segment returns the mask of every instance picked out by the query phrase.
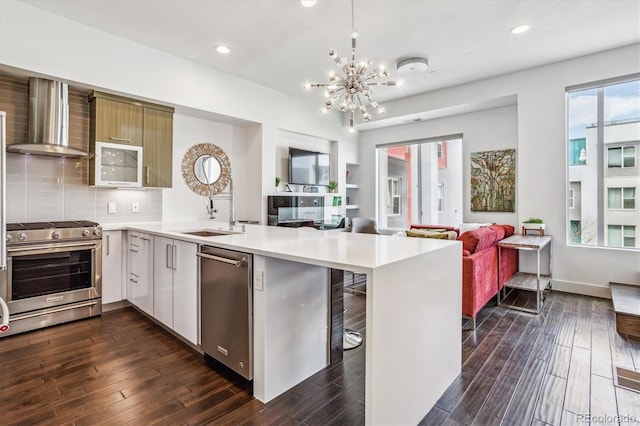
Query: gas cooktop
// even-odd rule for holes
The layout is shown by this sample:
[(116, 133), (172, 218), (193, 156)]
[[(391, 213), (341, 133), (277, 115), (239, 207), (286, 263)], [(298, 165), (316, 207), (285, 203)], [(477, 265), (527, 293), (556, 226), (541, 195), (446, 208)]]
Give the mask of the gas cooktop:
[(95, 227), (99, 225), (98, 223), (90, 221), (81, 220), (79, 221), (61, 221), (41, 222), (11, 223), (6, 225), (6, 231), (18, 231), (35, 230), (50, 229), (57, 228), (55, 229), (72, 228), (80, 228)]

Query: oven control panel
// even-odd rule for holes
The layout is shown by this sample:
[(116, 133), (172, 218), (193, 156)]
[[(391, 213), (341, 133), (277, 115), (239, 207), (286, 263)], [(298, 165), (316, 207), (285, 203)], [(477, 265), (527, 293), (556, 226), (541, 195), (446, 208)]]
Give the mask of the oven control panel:
[(21, 244), (44, 242), (82, 240), (91, 240), (100, 239), (102, 235), (102, 230), (100, 225), (95, 224), (95, 226), (60, 228), (52, 226), (41, 229), (19, 229), (15, 230), (10, 228), (17, 228), (17, 225), (7, 226), (6, 241), (10, 247)]

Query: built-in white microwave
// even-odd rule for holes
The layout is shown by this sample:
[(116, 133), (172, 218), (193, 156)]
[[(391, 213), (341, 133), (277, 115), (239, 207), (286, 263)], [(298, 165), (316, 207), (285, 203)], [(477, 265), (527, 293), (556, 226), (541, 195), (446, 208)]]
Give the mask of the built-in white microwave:
[(110, 143), (95, 141), (95, 186), (124, 187), (142, 187), (143, 151), (143, 147), (138, 146)]

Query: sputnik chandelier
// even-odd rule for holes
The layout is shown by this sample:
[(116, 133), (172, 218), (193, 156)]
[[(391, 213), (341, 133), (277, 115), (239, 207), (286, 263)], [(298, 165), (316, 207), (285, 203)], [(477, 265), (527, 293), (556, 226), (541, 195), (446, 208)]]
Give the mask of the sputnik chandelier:
[(337, 104), (340, 111), (349, 113), (349, 132), (355, 132), (355, 110), (359, 109), (363, 121), (369, 121), (371, 116), (367, 109), (367, 104), (374, 108), (378, 114), (384, 114), (384, 108), (373, 99), (371, 86), (397, 86), (396, 80), (379, 81), (379, 79), (388, 77), (388, 71), (381, 65), (370, 70), (372, 63), (369, 59), (356, 64), (356, 39), (358, 35), (354, 23), (354, 0), (351, 0), (351, 9), (352, 25), (351, 42), (352, 48), (350, 60), (340, 57), (335, 49), (329, 50), (329, 55), (340, 68), (344, 75), (339, 75), (333, 72), (329, 73), (329, 83), (307, 83), (306, 88), (318, 88), (323, 87), (327, 89), (325, 93), (325, 102), (321, 112), (325, 114)]

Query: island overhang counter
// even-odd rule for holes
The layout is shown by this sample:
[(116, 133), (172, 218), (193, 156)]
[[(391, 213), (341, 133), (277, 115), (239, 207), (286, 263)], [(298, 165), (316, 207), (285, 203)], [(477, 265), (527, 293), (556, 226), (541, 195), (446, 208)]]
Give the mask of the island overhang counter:
[[(419, 238), (271, 227), (257, 225), (236, 226), (233, 234), (209, 237), (186, 234), (191, 231), (205, 229), (229, 232), (227, 223), (205, 221), (179, 223), (153, 222), (105, 225), (105, 229), (129, 229), (210, 246), (246, 252), (254, 255), (254, 273), (261, 272), (271, 264), (278, 265), (279, 274), (263, 274), (263, 290), (254, 290), (254, 322), (268, 321), (270, 305), (264, 296), (279, 284), (269, 280), (269, 276), (294, 276), (304, 270), (340, 269), (365, 274), (367, 278), (365, 351), (366, 355), (365, 388), (365, 424), (418, 424), (461, 371), (461, 249), (460, 242)], [(254, 336), (254, 396), (265, 403), (298, 382), (279, 384), (274, 392), (269, 373), (282, 367), (283, 359), (272, 359), (267, 354), (269, 333), (263, 331)], [(295, 370), (296, 364), (287, 367)]]

